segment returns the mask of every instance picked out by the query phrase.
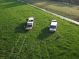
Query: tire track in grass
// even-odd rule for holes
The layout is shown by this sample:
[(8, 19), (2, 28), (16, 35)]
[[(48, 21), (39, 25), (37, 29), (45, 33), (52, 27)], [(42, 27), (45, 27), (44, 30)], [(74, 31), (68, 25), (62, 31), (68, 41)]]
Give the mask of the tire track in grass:
[(48, 55), (48, 58), (51, 59), (50, 56), (50, 54), (48, 50), (47, 43), (45, 41), (45, 47), (47, 51)]
[(35, 55), (36, 59), (42, 59), (41, 50), (41, 45), (40, 44), (42, 43), (38, 42), (38, 40), (35, 40), (34, 50), (34, 54), (33, 58)]
[[(38, 40), (37, 43), (38, 45), (39, 43), (40, 49), (39, 53), (40, 51), (40, 58), (38, 59), (43, 59), (43, 54), (41, 53), (46, 51), (45, 50), (46, 50), (48, 58), (49, 59), (50, 59), (50, 54), (47, 47), (47, 43), (42, 41), (43, 40)], [(43, 48), (45, 48), (45, 49), (43, 52)]]
[(25, 38), (22, 42), (22, 44), (19, 50), (19, 51), (15, 57), (17, 58), (17, 56), (21, 53), (23, 46), (25, 42)]
[(41, 46), (41, 40), (37, 40), (37, 44), (39, 44), (40, 48), (40, 52), (39, 50), (40, 54), (40, 59), (42, 59), (41, 49), (42, 51)]
[[(20, 47), (18, 49), (19, 49), (19, 52), (17, 52), (16, 54), (14, 54), (15, 48), (18, 46), (19, 43), (20, 43), (20, 38), (22, 38), (22, 35), (21, 36), (19, 36), (19, 39), (16, 41), (15, 46), (12, 48), (10, 55), (8, 59), (10, 59), (12, 55), (14, 56), (15, 59), (20, 53), (23, 47), (23, 45), (25, 41), (25, 39), (23, 40), (21, 42), (23, 42), (20, 44)], [(25, 37), (24, 37), (25, 38)], [(14, 55), (13, 55), (14, 54)]]
[[(12, 49), (11, 48), (11, 52), (8, 59), (10, 59), (10, 57), (11, 57), (13, 53), (15, 48), (20, 40), (19, 38), (18, 41), (17, 39)], [(19, 37), (21, 37), (20, 35)]]
[[(22, 43), (20, 44), (19, 51), (14, 55), (15, 59), (21, 59), (22, 57), (23, 56), (26, 54), (26, 59), (27, 57), (28, 59), (27, 55), (28, 53), (27, 50), (26, 50), (29, 45), (28, 44), (28, 37), (22, 37), (24, 38), (22, 42), (21, 40)], [(23, 59), (24, 58), (25, 58), (24, 56)], [(26, 53), (27, 52), (27, 54)]]
[[(49, 43), (52, 43), (47, 40), (45, 41), (47, 42), (45, 42), (47, 50), (49, 55), (49, 59), (54, 59), (54, 56), (52, 51), (53, 51), (55, 50), (50, 48), (51, 45)], [(50, 39), (50, 41), (51, 41), (51, 40)], [(51, 49), (51, 50), (50, 51), (50, 49)]]
[(39, 45), (40, 45), (40, 59), (42, 58), (41, 51), (41, 41)]
[[(45, 58), (50, 59), (50, 57), (48, 49), (46, 45), (47, 45), (45, 41), (43, 42), (44, 41), (40, 41), (40, 46), (41, 50), (40, 54), (41, 53), (40, 57), (42, 57), (39, 59), (47, 59)], [(46, 49), (43, 51), (44, 47)], [(46, 52), (43, 54), (42, 53), (42, 52)], [(45, 53), (46, 53), (46, 54), (45, 55)]]

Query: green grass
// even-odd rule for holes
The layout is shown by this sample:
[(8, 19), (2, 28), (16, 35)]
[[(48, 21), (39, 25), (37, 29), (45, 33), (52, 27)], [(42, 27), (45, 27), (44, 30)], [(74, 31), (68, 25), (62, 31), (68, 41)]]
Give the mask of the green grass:
[[(0, 2), (0, 59), (79, 59), (79, 26), (76, 25), (61, 19), (50, 14), (44, 12), (40, 10), (30, 6), (29, 4), (25, 4), (16, 2), (11, 2), (3, 0), (5, 2)], [(35, 18), (34, 22), (34, 26), (32, 30), (30, 31), (25, 31), (23, 27), (25, 22), (26, 22), (26, 18), (30, 17), (28, 16), (33, 16)], [(58, 27), (56, 32), (54, 33), (50, 33), (48, 30), (48, 26), (49, 26), (52, 19), (56, 19), (58, 23)]]

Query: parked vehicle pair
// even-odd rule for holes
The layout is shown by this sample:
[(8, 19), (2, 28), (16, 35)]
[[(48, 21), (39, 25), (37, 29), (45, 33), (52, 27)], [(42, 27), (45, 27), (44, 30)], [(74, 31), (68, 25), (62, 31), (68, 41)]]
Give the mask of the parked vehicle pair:
[[(34, 18), (33, 17), (29, 17), (27, 23), (25, 24), (26, 26), (25, 25), (25, 30), (31, 30), (33, 27), (34, 22)], [(52, 20), (50, 26), (49, 27), (49, 31), (53, 32), (56, 31), (57, 27), (57, 21), (56, 20)]]

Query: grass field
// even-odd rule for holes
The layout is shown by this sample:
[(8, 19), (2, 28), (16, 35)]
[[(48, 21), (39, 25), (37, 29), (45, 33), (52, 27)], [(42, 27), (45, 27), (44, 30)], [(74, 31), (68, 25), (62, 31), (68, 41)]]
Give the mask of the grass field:
[[(50, 14), (44, 12), (40, 10), (30, 6), (29, 4), (25, 4), (14, 1), (8, 0), (4, 1), (6, 0), (0, 0), (0, 59), (79, 59), (79, 26), (78, 26), (67, 21), (61, 19)], [(34, 23), (35, 21), (33, 29), (30, 31), (25, 31), (23, 27), (24, 27), (24, 23), (26, 22), (26, 18), (30, 17), (28, 16), (33, 16), (35, 18)], [(48, 31), (48, 27), (52, 19), (56, 19), (58, 23), (58, 27), (56, 32), (54, 33), (52, 33)]]
[(34, 3), (35, 5), (48, 10), (50, 11), (61, 15), (72, 19), (78, 21), (79, 21), (79, 6), (77, 5), (69, 5), (58, 2), (56, 2), (48, 1), (50, 2), (46, 1), (48, 2), (44, 1), (42, 2), (38, 2)]

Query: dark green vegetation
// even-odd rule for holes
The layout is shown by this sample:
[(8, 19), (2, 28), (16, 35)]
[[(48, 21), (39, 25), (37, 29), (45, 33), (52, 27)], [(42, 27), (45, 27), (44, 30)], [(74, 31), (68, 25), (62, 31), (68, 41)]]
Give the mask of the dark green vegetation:
[[(11, 1), (6, 0), (8, 1), (2, 0), (2, 1), (0, 0), (0, 59), (79, 59), (79, 52), (78, 54), (79, 50), (79, 26), (75, 25), (71, 23), (61, 19), (49, 14), (42, 11), (38, 9), (32, 7), (28, 4), (19, 3), (15, 1), (13, 1), (9, 0)], [(25, 31), (23, 27), (25, 22), (26, 22), (26, 18), (28, 17), (31, 16), (35, 17), (34, 26), (32, 30), (30, 31)], [(48, 25), (49, 25), (52, 18), (55, 19), (57, 19), (58, 23), (58, 25), (57, 32), (53, 33), (50, 33), (48, 30)]]

